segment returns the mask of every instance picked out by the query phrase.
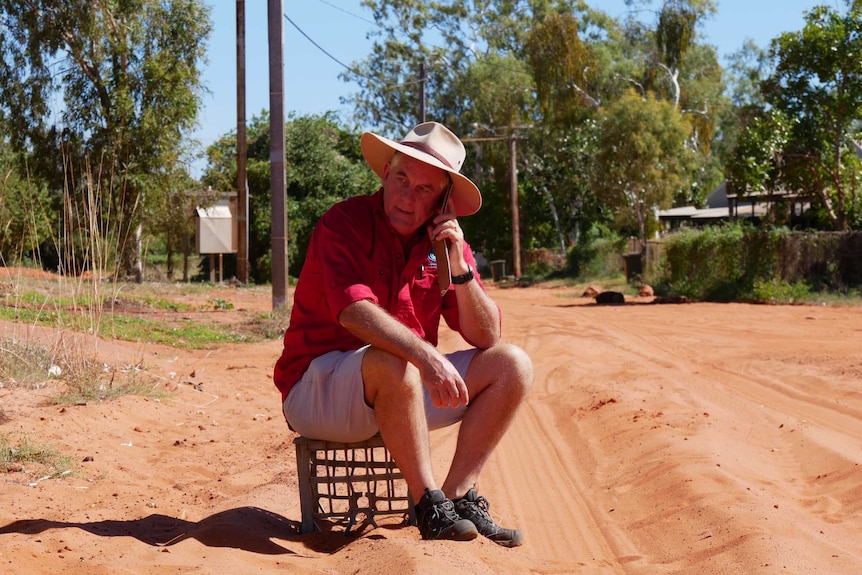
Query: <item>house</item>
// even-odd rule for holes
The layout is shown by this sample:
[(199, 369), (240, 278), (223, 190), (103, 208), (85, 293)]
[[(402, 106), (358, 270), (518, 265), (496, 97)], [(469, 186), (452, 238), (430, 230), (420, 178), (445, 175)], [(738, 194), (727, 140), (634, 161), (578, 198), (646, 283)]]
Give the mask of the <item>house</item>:
[(707, 196), (707, 208), (700, 209), (690, 206), (660, 210), (658, 214), (662, 232), (668, 232), (687, 227), (698, 227), (742, 219), (759, 222), (769, 214), (770, 208), (779, 201), (790, 203), (790, 222), (801, 218), (807, 209), (811, 207), (811, 199), (798, 192), (777, 191), (758, 193), (749, 193), (743, 196), (733, 193), (728, 194), (726, 182), (722, 182)]

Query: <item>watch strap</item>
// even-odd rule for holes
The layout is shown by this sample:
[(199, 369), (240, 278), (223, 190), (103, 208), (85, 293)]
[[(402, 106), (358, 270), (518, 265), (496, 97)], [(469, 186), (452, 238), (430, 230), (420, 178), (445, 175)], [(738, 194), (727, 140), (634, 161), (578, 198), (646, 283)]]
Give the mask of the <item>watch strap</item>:
[(451, 283), (456, 285), (460, 285), (474, 279), (474, 270), (472, 266), (468, 264), (468, 271), (465, 273), (451, 278)]

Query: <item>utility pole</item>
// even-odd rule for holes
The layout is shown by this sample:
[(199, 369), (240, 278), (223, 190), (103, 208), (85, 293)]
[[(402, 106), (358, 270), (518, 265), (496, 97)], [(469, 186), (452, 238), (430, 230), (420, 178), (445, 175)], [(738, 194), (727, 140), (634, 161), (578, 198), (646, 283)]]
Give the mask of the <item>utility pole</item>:
[(243, 284), (247, 284), (249, 279), (248, 252), (248, 207), (247, 162), (246, 112), (245, 41), (245, 0), (236, 0), (237, 70), (237, 221), (237, 237), (238, 241), (237, 268), (237, 279)]
[(270, 165), (271, 171), (270, 184), (271, 200), (272, 298), (273, 310), (287, 303), (287, 222), (285, 176), (284, 91), (284, 65), (283, 0), (268, 0), (269, 75), (270, 85)]
[(515, 278), (521, 278), (521, 255), (519, 223), (520, 217), (518, 194), (516, 141), (518, 138), (516, 130), (529, 128), (532, 126), (514, 126), (508, 128), (509, 134), (505, 136), (498, 136), (463, 138), (461, 142), (480, 142), (487, 141), (492, 142), (507, 141), (510, 161), (510, 198), (512, 242), (512, 271)]
[(424, 123), (426, 120), (426, 116), (425, 112), (426, 108), (426, 96), (425, 92), (426, 82), (426, 72), (424, 60), (420, 65), (419, 79), (420, 93), (419, 121), (419, 123)]
[(508, 138), (510, 162), (510, 189), (512, 229), (513, 255), (513, 273), (516, 278), (521, 278), (521, 269), (519, 220), (520, 218), (518, 196), (517, 169), (516, 142), (516, 137), (513, 131)]

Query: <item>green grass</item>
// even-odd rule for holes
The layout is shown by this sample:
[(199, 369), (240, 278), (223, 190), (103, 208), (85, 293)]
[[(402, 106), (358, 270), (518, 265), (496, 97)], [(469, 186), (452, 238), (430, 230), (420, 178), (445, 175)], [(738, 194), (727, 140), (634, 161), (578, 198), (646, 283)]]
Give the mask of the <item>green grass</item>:
[[(128, 341), (144, 341), (168, 345), (184, 349), (201, 349), (215, 345), (258, 341), (279, 335), (269, 328), (259, 335), (248, 329), (237, 331), (223, 325), (180, 320), (168, 323), (163, 318), (155, 319), (112, 312), (109, 304), (93, 314), (81, 300), (74, 308), (65, 298), (57, 298), (48, 303), (34, 292), (30, 292), (17, 300), (19, 305), (0, 305), (0, 319), (12, 322), (55, 327), (86, 333), (94, 333), (99, 336), (117, 338)], [(145, 308), (178, 312), (198, 311), (195, 306), (176, 302), (163, 298), (137, 298), (136, 302)], [(200, 309), (209, 310), (231, 310), (233, 305), (221, 299), (211, 299)]]
[[(119, 314), (105, 313), (98, 323), (95, 333), (101, 337), (111, 337), (129, 341), (142, 341), (168, 345), (184, 349), (203, 349), (218, 344), (260, 341), (262, 338), (246, 333), (239, 333), (231, 330), (222, 325), (212, 325), (195, 322), (188, 322), (172, 325), (162, 320), (156, 320)], [(0, 319), (13, 322), (56, 327), (83, 332), (93, 332), (91, 319), (83, 315), (44, 308), (43, 309), (0, 307)]]
[(216, 344), (235, 343), (242, 343), (256, 341), (253, 337), (230, 330), (225, 326), (204, 324), (195, 322), (187, 322), (174, 326), (161, 321), (156, 321), (137, 317), (118, 315), (116, 314), (103, 319), (99, 332), (99, 336), (110, 336), (129, 341), (143, 341), (168, 345), (184, 349), (204, 349)]
[(274, 339), (281, 336), (288, 321), (290, 308), (285, 306), (272, 313), (259, 313), (234, 318), (221, 313), (234, 309), (233, 303), (220, 297), (212, 297), (211, 286), (190, 284), (132, 284), (100, 282), (61, 277), (47, 280), (22, 277), (0, 294), (0, 320), (23, 326), (43, 326), (53, 329), (54, 341), (49, 345), (0, 333), (0, 387), (43, 388), (52, 378), (60, 382), (52, 401), (61, 404), (98, 402), (124, 395), (159, 397), (167, 395), (140, 366), (113, 367), (96, 360), (90, 340), (95, 337), (166, 345), (180, 349), (205, 349), (232, 343), (248, 343)]
[(27, 436), (23, 436), (17, 443), (13, 443), (9, 435), (0, 434), (0, 471), (7, 473), (12, 472), (22, 472), (42, 479), (56, 477), (63, 477), (74, 472), (73, 458), (61, 453), (49, 445), (36, 442)]

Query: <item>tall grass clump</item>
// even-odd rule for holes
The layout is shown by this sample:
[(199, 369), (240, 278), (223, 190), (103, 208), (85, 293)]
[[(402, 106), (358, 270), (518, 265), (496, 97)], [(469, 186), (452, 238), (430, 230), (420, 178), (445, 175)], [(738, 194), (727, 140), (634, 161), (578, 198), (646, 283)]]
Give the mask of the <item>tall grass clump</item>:
[[(102, 194), (97, 179), (87, 169), (82, 182), (76, 183), (71, 173), (64, 184), (61, 225), (57, 225), (57, 217), (44, 202), (39, 201), (40, 193), (29, 186), (17, 191), (33, 194), (33, 201), (18, 202), (25, 207), (24, 221), (29, 222), (32, 233), (24, 235), (15, 246), (18, 251), (10, 254), (10, 243), (5, 244), (6, 255), (0, 253), (0, 264), (30, 262), (39, 268), (56, 266), (59, 274), (48, 280), (34, 280), (27, 274), (9, 277), (11, 283), (0, 294), (0, 317), (12, 321), (14, 326), (0, 333), (0, 386), (38, 388), (55, 379), (59, 385), (54, 400), (60, 402), (79, 402), (98, 401), (125, 394), (157, 395), (154, 387), (136, 368), (108, 366), (97, 359), (98, 340), (105, 320), (111, 320), (110, 302), (114, 302), (122, 286), (118, 280), (118, 267), (126, 239), (121, 237), (116, 211)], [(52, 222), (47, 237), (35, 232), (47, 229), (40, 222)], [(46, 254), (51, 264), (41, 259)]]
[(53, 374), (62, 369), (54, 363), (52, 355), (48, 349), (43, 346), (27, 341), (21, 341), (16, 338), (0, 337), (0, 387), (18, 387), (37, 388), (42, 386)]

